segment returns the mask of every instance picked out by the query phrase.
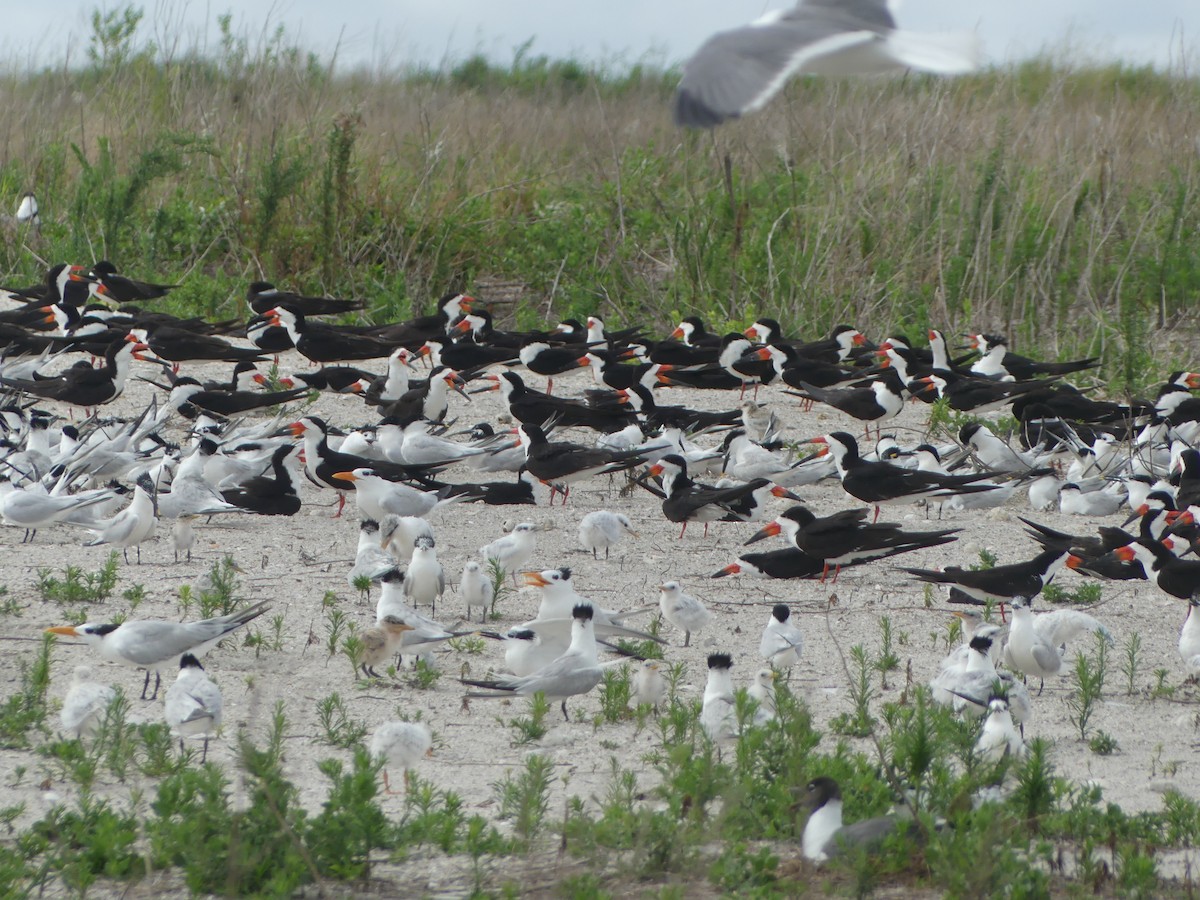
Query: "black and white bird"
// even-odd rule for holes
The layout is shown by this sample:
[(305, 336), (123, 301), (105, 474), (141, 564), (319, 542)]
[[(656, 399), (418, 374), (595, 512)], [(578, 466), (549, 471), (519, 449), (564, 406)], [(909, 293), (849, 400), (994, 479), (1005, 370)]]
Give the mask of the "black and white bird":
[(732, 660), (730, 654), (720, 653), (709, 654), (707, 659), (708, 673), (700, 716), (700, 725), (711, 741), (718, 744), (732, 740), (737, 735), (738, 727), (735, 704), (735, 698), (731, 672)]
[(172, 732), (179, 737), (182, 751), (185, 738), (193, 737), (203, 738), (202, 764), (206, 759), (209, 741), (221, 724), (223, 706), (222, 695), (217, 685), (210, 680), (196, 657), (189, 653), (181, 657), (178, 678), (167, 690), (164, 703), (165, 719)]
[(760, 654), (773, 670), (789, 670), (800, 661), (804, 645), (802, 633), (790, 619), (792, 611), (784, 604), (776, 604), (764, 629), (760, 643)]
[(911, 821), (906, 822), (894, 816), (882, 816), (864, 820), (848, 825), (843, 824), (843, 803), (840, 788), (832, 778), (822, 776), (812, 780), (807, 786), (807, 798), (812, 810), (806, 823), (802, 838), (802, 854), (812, 862), (822, 862), (855, 848), (869, 849), (877, 846), (900, 826), (915, 827)]
[(460, 679), (463, 684), (483, 689), (487, 692), (468, 692), (465, 698), (496, 698), (514, 695), (529, 696), (541, 692), (549, 701), (559, 700), (565, 720), (569, 721), (566, 704), (568, 698), (589, 692), (601, 681), (602, 675), (593, 626), (593, 610), (590, 605), (580, 604), (572, 610), (571, 642), (566, 652), (545, 666), (527, 676), (489, 680)]

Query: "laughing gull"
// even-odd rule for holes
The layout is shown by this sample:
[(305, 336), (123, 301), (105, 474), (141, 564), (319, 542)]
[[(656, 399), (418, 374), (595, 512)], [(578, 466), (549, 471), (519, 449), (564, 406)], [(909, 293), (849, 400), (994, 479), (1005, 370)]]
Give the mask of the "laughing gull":
[(941, 74), (960, 74), (973, 70), (978, 65), (979, 45), (974, 34), (924, 34), (898, 30), (885, 0), (803, 0), (792, 10), (773, 12), (750, 25), (718, 33), (709, 39), (686, 64), (675, 100), (674, 119), (680, 125), (707, 129), (765, 106), (793, 74), (806, 73), (838, 76), (914, 69)]

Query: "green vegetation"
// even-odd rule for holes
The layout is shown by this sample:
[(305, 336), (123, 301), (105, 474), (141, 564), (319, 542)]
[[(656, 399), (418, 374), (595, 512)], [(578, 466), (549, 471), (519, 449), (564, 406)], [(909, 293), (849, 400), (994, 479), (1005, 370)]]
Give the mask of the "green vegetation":
[(919, 338), (931, 324), (952, 333), (978, 323), (1009, 334), (1018, 348), (1061, 357), (1103, 353), (1102, 380), (1117, 390), (1145, 385), (1185, 346), (1148, 335), (1180, 324), (1200, 286), (1200, 248), (1189, 238), (1200, 226), (1200, 169), (1191, 164), (1200, 86), (1192, 79), (1121, 65), (1066, 72), (1045, 59), (958, 79), (798, 80), (774, 103), (769, 128), (759, 116), (709, 134), (678, 131), (668, 115), (674, 73), (550, 60), (519, 48), (507, 67), (471, 57), (441, 71), (342, 73), (302, 51), (283, 27), (255, 41), (236, 35), (223, 16), (219, 45), (206, 56), (172, 42), (149, 43), (140, 10), (127, 6), (94, 16), (87, 66), (0, 75), (13, 130), (0, 172), (0, 197), (35, 188), (42, 208), (42, 231), (0, 245), (0, 271), (16, 283), (40, 277), (41, 260), (112, 258), (136, 275), (183, 284), (162, 307), (219, 316), (238, 313), (250, 271), (297, 289), (367, 299), (375, 321), (424, 311), (446, 290), (468, 289), (520, 320), (601, 312), (613, 321), (664, 324), (695, 310), (723, 329), (763, 310), (811, 335), (848, 320), (877, 334), (899, 329)]

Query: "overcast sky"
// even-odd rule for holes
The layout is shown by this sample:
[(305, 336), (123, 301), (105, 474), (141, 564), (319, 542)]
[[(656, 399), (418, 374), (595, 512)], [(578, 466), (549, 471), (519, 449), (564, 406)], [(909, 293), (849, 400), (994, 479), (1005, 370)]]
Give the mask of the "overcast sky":
[[(282, 25), (297, 42), (327, 58), (335, 49), (345, 63), (393, 66), (461, 59), (478, 51), (503, 64), (511, 61), (514, 49), (532, 38), (530, 53), (605, 62), (646, 60), (666, 64), (683, 61), (710, 33), (751, 21), (770, 9), (790, 6), (788, 2), (713, 0), (388, 0), (239, 0), (232, 2), (190, 0), (146, 0), (139, 4), (146, 13), (139, 35), (162, 44), (164, 34), (187, 45), (217, 45), (217, 14), (234, 10), (234, 30), (255, 40)], [(923, 31), (977, 30), (989, 61), (1001, 63), (1047, 50), (1070, 48), (1076, 57), (1165, 66), (1200, 62), (1200, 0), (902, 0), (896, 18), (902, 27)], [(60, 61), (68, 52), (73, 60), (86, 60), (92, 8), (119, 8), (119, 3), (81, 3), (74, 0), (6, 3), (0, 41), (10, 64), (20, 69)]]

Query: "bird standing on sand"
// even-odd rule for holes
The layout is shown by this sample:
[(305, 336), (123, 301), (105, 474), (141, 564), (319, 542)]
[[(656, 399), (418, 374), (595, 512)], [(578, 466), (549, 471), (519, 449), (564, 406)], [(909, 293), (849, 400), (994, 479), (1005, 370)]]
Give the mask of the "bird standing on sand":
[(210, 680), (196, 657), (190, 653), (183, 655), (180, 661), (180, 670), (176, 682), (168, 688), (165, 698), (165, 719), (172, 732), (180, 738), (180, 748), (182, 752), (184, 737), (202, 737), (204, 743), (201, 763), (206, 761), (208, 742), (221, 724), (223, 705), (222, 696), (218, 687)]

